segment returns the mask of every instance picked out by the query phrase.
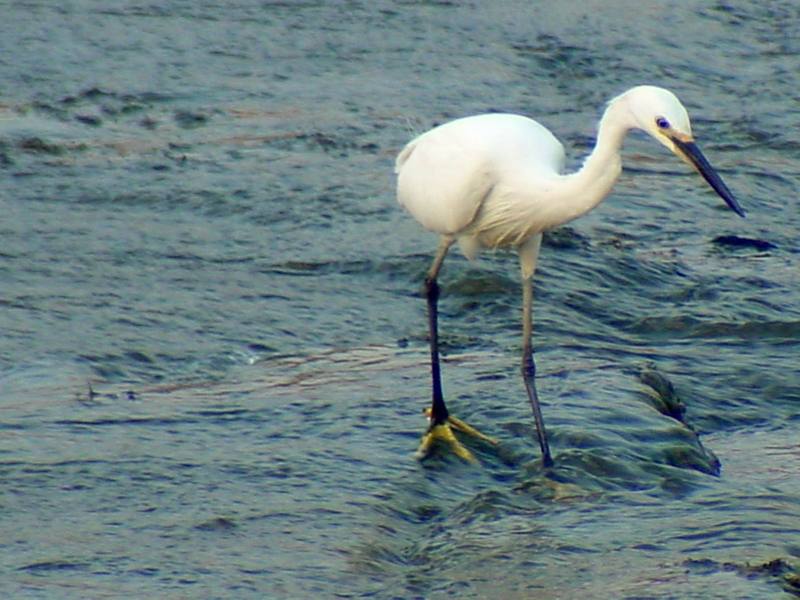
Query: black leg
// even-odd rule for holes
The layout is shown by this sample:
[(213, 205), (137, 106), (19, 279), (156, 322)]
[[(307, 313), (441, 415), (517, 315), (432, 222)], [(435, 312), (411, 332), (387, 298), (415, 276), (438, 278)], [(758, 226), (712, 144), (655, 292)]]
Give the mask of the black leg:
[(443, 238), (433, 262), (425, 280), (425, 293), (427, 301), (429, 328), (429, 336), (431, 363), (432, 391), (431, 427), (446, 422), (449, 415), (443, 397), (439, 356), (438, 337), (438, 300), (440, 290), (437, 281), (437, 277), (445, 257), (454, 240)]
[(429, 333), (432, 383), (432, 396), (431, 427), (447, 421), (449, 414), (443, 398), (438, 343), (438, 307), (439, 287), (435, 279), (425, 278), (425, 289), (428, 307)]
[(523, 277), (523, 328), (522, 361), (521, 370), (536, 424), (538, 440), (541, 450), (544, 467), (552, 467), (553, 461), (550, 452), (543, 418), (535, 385), (535, 365), (531, 343), (532, 327), (532, 284), (531, 277)]
[(552, 456), (550, 452), (543, 418), (535, 386), (535, 365), (532, 352), (529, 345), (528, 348), (523, 350), (522, 373), (528, 395), (534, 416), (537, 430), (538, 439), (542, 454), (543, 465), (550, 468), (553, 464)]
[(437, 443), (443, 443), (449, 446), (453, 453), (465, 461), (474, 464), (477, 460), (470, 450), (463, 445), (453, 434), (453, 429), (460, 431), (493, 446), (497, 446), (497, 442), (455, 417), (450, 415), (445, 404), (442, 391), (438, 336), (438, 302), (440, 290), (437, 281), (437, 277), (449, 249), (455, 240), (444, 235), (441, 240), (437, 253), (425, 279), (424, 293), (426, 297), (428, 310), (432, 385), (432, 404), (429, 414), (430, 420), (429, 427), (422, 439), (416, 454), (418, 458), (425, 459)]

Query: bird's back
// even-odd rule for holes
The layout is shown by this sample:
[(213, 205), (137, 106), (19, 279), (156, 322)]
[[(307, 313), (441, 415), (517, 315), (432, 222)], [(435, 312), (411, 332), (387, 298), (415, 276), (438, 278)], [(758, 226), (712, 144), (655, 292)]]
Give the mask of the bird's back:
[(549, 177), (561, 172), (564, 164), (564, 147), (545, 127), (533, 120), (519, 115), (494, 113), (458, 119), (441, 125), (419, 136), (410, 142), (398, 156), (395, 170), (398, 176), (398, 201), (426, 228), (441, 234), (455, 235), (471, 224), (486, 197), (506, 179), (520, 173)]

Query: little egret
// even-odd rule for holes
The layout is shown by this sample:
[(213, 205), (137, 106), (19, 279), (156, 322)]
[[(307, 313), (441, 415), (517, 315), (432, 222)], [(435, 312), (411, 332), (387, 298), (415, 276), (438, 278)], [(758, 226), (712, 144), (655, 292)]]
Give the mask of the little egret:
[(397, 200), (424, 227), (441, 235), (437, 252), (425, 279), (424, 289), (427, 300), (432, 383), (432, 404), (428, 413), (430, 422), (417, 453), (423, 459), (438, 440), (450, 445), (457, 456), (474, 461), (471, 453), (456, 438), (451, 429), (477, 433), (447, 412), (442, 392), (439, 360), (437, 314), (439, 291), (437, 277), (449, 248), (457, 241), (463, 254), (471, 260), (483, 248), (515, 248), (519, 255), (522, 283), (522, 375), (535, 420), (543, 463), (547, 468), (553, 464), (535, 385), (535, 364), (531, 345), (532, 325), (532, 284), (543, 233), (588, 213), (608, 195), (622, 171), (620, 151), (628, 130), (641, 129), (695, 168), (733, 211), (744, 218), (744, 211), (694, 142), (687, 111), (672, 92), (655, 86), (635, 86), (610, 101), (600, 121), (596, 144), (577, 173), (562, 174), (565, 156), (563, 145), (543, 126), (530, 118), (512, 114), (486, 114), (457, 119), (434, 128), (410, 141), (396, 158)]

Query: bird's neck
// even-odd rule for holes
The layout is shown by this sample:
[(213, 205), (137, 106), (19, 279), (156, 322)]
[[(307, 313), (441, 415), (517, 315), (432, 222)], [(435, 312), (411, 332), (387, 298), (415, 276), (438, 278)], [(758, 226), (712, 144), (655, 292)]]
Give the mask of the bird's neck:
[(566, 222), (584, 215), (600, 204), (609, 193), (620, 175), (622, 168), (620, 152), (627, 132), (634, 126), (631, 122), (630, 112), (624, 102), (618, 100), (611, 103), (606, 110), (599, 124), (597, 140), (593, 149), (577, 172), (565, 176), (566, 181), (564, 202), (569, 204)]

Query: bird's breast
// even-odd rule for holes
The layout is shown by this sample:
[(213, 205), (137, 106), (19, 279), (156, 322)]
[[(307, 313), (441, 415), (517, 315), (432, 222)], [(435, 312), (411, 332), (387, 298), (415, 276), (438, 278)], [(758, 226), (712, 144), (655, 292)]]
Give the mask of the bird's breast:
[(489, 248), (516, 247), (531, 237), (558, 225), (565, 211), (558, 193), (558, 176), (553, 174), (537, 174), (527, 173), (527, 177), (508, 177), (493, 188), (484, 200), (470, 227), (465, 233), (478, 241), (481, 247)]

